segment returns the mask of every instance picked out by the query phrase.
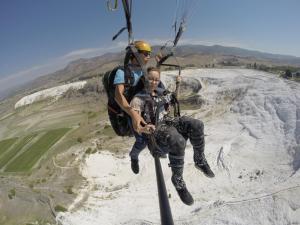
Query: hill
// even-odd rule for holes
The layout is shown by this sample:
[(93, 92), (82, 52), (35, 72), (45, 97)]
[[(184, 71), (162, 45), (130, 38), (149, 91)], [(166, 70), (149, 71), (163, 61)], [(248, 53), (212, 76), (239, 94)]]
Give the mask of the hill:
[[(176, 53), (179, 63), (184, 67), (210, 67), (223, 68), (227, 66), (250, 67), (255, 64), (264, 66), (264, 67), (300, 67), (300, 58), (292, 56), (273, 54), (233, 47), (228, 47), (217, 45), (212, 46), (196, 45), (185, 45), (176, 47)], [(79, 59), (71, 62), (63, 69), (50, 74), (44, 75), (25, 85), (21, 86), (16, 90), (11, 91), (10, 96), (24, 93), (24, 92), (28, 93), (39, 90), (67, 83), (94, 77), (111, 69), (115, 66), (123, 63), (124, 52), (117, 53), (107, 53), (103, 55), (91, 58)], [(159, 51), (160, 46), (153, 46), (154, 54)], [(154, 60), (150, 61), (150, 65), (155, 65)], [(285, 68), (281, 68), (276, 70), (278, 72)], [(1, 94), (3, 97), (3, 89)], [(6, 90), (4, 94), (8, 94)]]

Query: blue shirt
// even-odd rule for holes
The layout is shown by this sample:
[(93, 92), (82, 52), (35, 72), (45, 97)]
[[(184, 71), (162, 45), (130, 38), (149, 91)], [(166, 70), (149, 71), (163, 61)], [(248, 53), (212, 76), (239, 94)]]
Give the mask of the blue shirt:
[[(124, 84), (125, 82), (125, 75), (123, 70), (119, 69), (116, 72), (115, 78), (114, 81), (114, 85), (120, 84)], [(133, 86), (136, 86), (139, 80), (143, 75), (143, 71), (141, 70), (135, 70), (137, 71), (132, 71), (132, 73), (134, 77), (134, 82)]]

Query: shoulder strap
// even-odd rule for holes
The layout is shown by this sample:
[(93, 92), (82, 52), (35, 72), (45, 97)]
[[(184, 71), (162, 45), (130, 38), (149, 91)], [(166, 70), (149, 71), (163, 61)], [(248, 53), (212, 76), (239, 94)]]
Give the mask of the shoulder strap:
[[(132, 56), (133, 57), (137, 60), (137, 61), (139, 65), (140, 66), (144, 76), (147, 75), (147, 71), (146, 66), (133, 43), (132, 43), (128, 45), (126, 49), (126, 54), (124, 60), (124, 66), (125, 70), (130, 69), (129, 62)], [(134, 79), (133, 81), (132, 85), (134, 83)]]
[(131, 85), (132, 87), (135, 81), (134, 76), (134, 75), (129, 67), (130, 66), (125, 66), (124, 68), (124, 72), (125, 86), (130, 87)]

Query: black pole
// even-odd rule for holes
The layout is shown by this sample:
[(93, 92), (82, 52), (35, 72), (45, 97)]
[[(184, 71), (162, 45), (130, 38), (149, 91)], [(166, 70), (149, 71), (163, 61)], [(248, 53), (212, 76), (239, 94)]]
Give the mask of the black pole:
[(170, 207), (167, 193), (164, 179), (160, 161), (158, 156), (156, 156), (154, 157), (155, 161), (155, 168), (156, 172), (157, 184), (159, 199), (159, 203), (161, 220), (161, 224), (164, 225), (174, 225), (174, 224)]

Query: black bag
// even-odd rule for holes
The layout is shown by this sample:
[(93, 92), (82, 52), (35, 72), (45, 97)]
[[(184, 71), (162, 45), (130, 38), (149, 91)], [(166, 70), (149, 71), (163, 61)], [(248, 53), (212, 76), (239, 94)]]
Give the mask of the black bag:
[[(118, 69), (124, 70), (124, 67), (120, 66), (116, 67), (111, 71), (106, 72), (103, 77), (102, 80), (103, 85), (107, 95), (108, 101), (107, 106), (108, 114), (111, 125), (115, 132), (118, 136), (133, 136), (133, 132), (131, 128), (130, 119), (130, 117), (123, 111), (115, 100), (114, 98), (115, 94), (115, 88), (114, 81), (116, 73)], [(128, 88), (134, 83), (133, 76), (132, 76), (130, 71), (127, 71), (127, 73), (124, 72), (125, 76), (125, 87)], [(126, 99), (129, 101), (130, 103), (130, 99)]]

